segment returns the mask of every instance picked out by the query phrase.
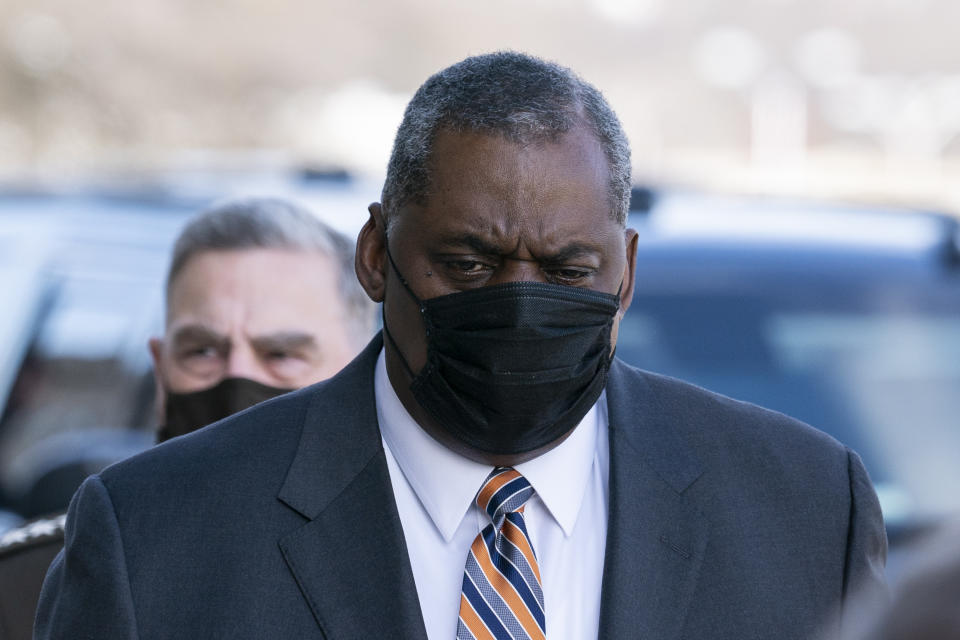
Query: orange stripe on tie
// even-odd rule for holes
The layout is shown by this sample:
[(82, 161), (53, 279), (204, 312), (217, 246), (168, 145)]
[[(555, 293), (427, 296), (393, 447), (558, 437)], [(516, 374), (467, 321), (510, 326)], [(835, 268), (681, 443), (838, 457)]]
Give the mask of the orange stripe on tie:
[(501, 530), (505, 538), (515, 545), (525, 557), (536, 577), (538, 582), (542, 583), (538, 565), (532, 548), (527, 538), (519, 528), (508, 518), (504, 522), (504, 524)]
[(459, 616), (467, 628), (476, 640), (496, 640), (495, 636), (489, 631), (465, 596), (461, 595), (460, 611)]
[(543, 632), (515, 588), (496, 568), (493, 564), (487, 547), (482, 538), (478, 536), (471, 548), (479, 567), (487, 578), (490, 584), (503, 599), (531, 640), (546, 640)]
[(520, 473), (513, 469), (509, 470), (489, 480), (484, 486), (477, 497), (477, 504), (481, 509), (486, 510), (488, 504), (491, 498), (505, 485), (516, 478), (520, 477)]

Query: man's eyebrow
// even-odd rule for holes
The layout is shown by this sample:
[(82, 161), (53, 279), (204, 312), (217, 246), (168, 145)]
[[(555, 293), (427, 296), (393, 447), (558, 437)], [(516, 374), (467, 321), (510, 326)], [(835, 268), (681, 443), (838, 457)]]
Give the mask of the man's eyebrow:
[(205, 325), (199, 324), (191, 324), (177, 328), (174, 332), (171, 339), (174, 344), (190, 341), (195, 342), (214, 343), (220, 345), (226, 344), (229, 340), (228, 337)]
[(251, 343), (256, 349), (264, 351), (277, 350), (293, 350), (307, 348), (315, 348), (317, 345), (316, 338), (310, 333), (298, 331), (283, 331), (262, 335), (251, 338)]
[[(443, 236), (439, 240), (440, 247), (468, 247), (483, 255), (501, 255), (506, 252), (502, 246), (479, 235), (468, 232)], [(574, 242), (564, 246), (555, 251), (544, 254), (541, 258), (543, 262), (552, 263), (562, 263), (577, 258), (588, 256), (594, 256), (602, 253), (602, 249), (594, 245)]]
[(553, 264), (561, 264), (577, 258), (600, 255), (602, 251), (600, 248), (593, 245), (581, 243), (571, 243), (557, 250), (544, 255), (541, 258), (542, 262)]
[(449, 248), (458, 247), (468, 247), (481, 254), (488, 255), (498, 255), (503, 253), (503, 247), (474, 233), (465, 232), (441, 236), (438, 243), (441, 247)]

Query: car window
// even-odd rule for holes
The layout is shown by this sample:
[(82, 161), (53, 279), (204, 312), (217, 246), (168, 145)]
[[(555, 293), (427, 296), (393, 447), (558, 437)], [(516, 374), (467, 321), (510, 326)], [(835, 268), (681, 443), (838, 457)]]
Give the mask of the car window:
[[(151, 439), (153, 388), (146, 340), (162, 330), (163, 281), (173, 239), (194, 208), (117, 203), (79, 198), (0, 201), (0, 236), (21, 247), (14, 278), (0, 261), (0, 304), (6, 295), (13, 296), (0, 319), (0, 348), (16, 356), (0, 358), (0, 383), (10, 381), (0, 397), (0, 498), (25, 516), (41, 515), (23, 502), (45, 473), (75, 458), (79, 475), (99, 470), (84, 464), (109, 462), (150, 444)], [(131, 438), (126, 435), (132, 428), (145, 437)]]

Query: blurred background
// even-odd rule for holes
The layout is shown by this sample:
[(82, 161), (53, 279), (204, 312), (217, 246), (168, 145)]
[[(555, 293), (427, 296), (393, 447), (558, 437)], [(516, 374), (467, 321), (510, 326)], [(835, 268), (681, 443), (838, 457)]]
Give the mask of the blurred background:
[(635, 190), (631, 223), (641, 231), (640, 287), (618, 353), (634, 363), (796, 415), (860, 450), (875, 479), (894, 541), (960, 508), (960, 237), (960, 52), (955, 35), (960, 6), (955, 0), (493, 0), (483, 3), (406, 0), (342, 3), (296, 0), (150, 0), (83, 3), (67, 0), (1, 0), (0, 15), (0, 506), (7, 511), (0, 527), (58, 509), (83, 475), (151, 443), (152, 385), (146, 338), (162, 330), (162, 282), (172, 242), (187, 216), (220, 197), (249, 193), (283, 195), (303, 201), (340, 230), (355, 235), (379, 192), (392, 139), (406, 102), (426, 76), (468, 55), (505, 48), (522, 50), (569, 65), (602, 90), (620, 116), (633, 146)]
[(4, 0), (0, 8), (0, 174), (17, 178), (61, 178), (120, 171), (260, 162), (320, 165), (380, 177), (404, 103), (427, 75), (469, 54), (511, 47), (563, 62), (599, 86), (621, 116), (634, 147), (636, 179), (749, 192), (777, 193), (954, 208), (960, 203), (960, 73), (954, 31), (960, 20), (960, 5), (950, 0), (563, 0), (493, 1), (479, 4), (430, 0), (360, 1), (349, 4), (299, 0), (139, 0), (135, 3), (106, 1), (93, 7), (70, 0)]

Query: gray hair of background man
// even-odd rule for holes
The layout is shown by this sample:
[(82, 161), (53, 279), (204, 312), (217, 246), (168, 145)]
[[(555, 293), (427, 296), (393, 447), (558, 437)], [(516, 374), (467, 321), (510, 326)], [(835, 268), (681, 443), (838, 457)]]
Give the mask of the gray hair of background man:
[(347, 237), (331, 228), (311, 212), (303, 207), (283, 199), (257, 197), (223, 201), (200, 213), (188, 222), (176, 241), (166, 283), (168, 297), (172, 283), (191, 257), (204, 251), (217, 250), (275, 249), (295, 251), (316, 251), (329, 257), (338, 270), (337, 279), (351, 328), (359, 338), (366, 339), (372, 332), (375, 318), (374, 305), (358, 283), (354, 269), (354, 245)]
[(629, 207), (631, 180), (630, 148), (618, 118), (599, 91), (566, 67), (517, 52), (495, 52), (466, 59), (431, 76), (418, 90), (408, 105), (395, 139), (382, 197), (386, 219), (408, 202), (424, 203), (430, 188), (429, 162), (433, 141), (440, 130), (499, 134), (519, 144), (556, 140), (579, 124), (586, 124), (599, 141), (609, 164), (612, 213), (614, 219), (624, 225)]

